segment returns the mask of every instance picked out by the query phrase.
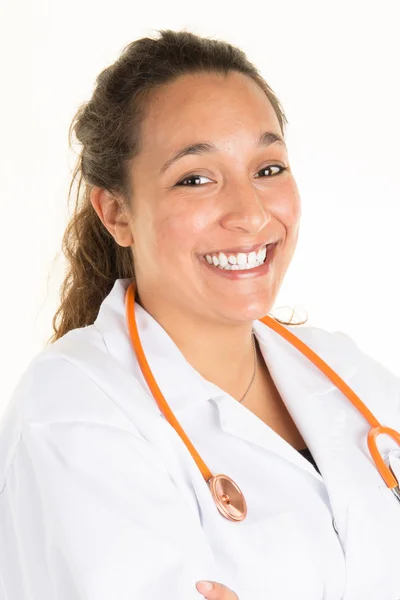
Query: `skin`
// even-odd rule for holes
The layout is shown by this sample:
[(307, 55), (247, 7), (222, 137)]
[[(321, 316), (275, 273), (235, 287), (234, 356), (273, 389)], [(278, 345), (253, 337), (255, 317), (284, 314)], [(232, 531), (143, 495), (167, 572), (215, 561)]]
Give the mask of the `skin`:
[(226, 586), (220, 583), (216, 582), (207, 582), (213, 585), (212, 590), (207, 590), (203, 587), (202, 582), (197, 582), (196, 587), (199, 592), (206, 598), (209, 600), (239, 600), (237, 594), (230, 589)]
[[(268, 98), (253, 80), (233, 71), (226, 77), (214, 74), (186, 75), (152, 93), (142, 127), (143, 149), (133, 161), (130, 175), (134, 192), (132, 206), (126, 211), (120, 199), (99, 188), (93, 188), (91, 202), (100, 219), (119, 245), (132, 248), (140, 304), (160, 323), (192, 366), (204, 377), (238, 399), (246, 391), (253, 372), (253, 351), (251, 341), (252, 321), (266, 315), (272, 308), (297, 244), (301, 209), (300, 195), (290, 167), (286, 145), (273, 144), (268, 147), (257, 147), (255, 143), (262, 131), (270, 131), (282, 136), (278, 120)], [(205, 266), (203, 255), (221, 250), (263, 243), (275, 239), (280, 241), (269, 273), (262, 277), (229, 280)], [(185, 145), (205, 141), (213, 142), (218, 152), (184, 156), (161, 175), (160, 168), (173, 152)], [(187, 185), (175, 186), (183, 179), (194, 174), (201, 176), (200, 180), (186, 179)], [(285, 171), (264, 169), (273, 165), (288, 167)]]

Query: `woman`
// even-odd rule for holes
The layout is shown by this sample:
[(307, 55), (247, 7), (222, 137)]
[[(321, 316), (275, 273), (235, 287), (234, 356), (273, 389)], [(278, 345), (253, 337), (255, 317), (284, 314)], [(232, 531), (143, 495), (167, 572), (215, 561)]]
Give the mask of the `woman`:
[[(83, 148), (74, 177), (80, 175), (76, 210), (64, 236), (64, 251), (70, 263), (54, 325), (53, 343), (35, 357), (20, 380), (2, 423), (0, 442), (0, 589), (7, 600), (156, 600), (194, 600), (199, 597), (250, 600), (397, 600), (400, 596), (400, 573), (396, 540), (400, 533), (400, 505), (374, 465), (367, 447), (368, 423), (330, 379), (261, 319), (270, 313), (295, 249), (299, 231), (301, 205), (284, 138), (285, 116), (277, 98), (242, 51), (226, 43), (168, 30), (157, 39), (139, 39), (128, 46), (116, 62), (100, 74), (92, 99), (78, 110), (73, 129)], [(400, 430), (400, 381), (378, 363), (363, 354), (349, 337), (312, 327), (284, 325), (335, 369), (383, 424)], [(187, 436), (213, 474), (230, 476), (244, 497), (237, 522), (224, 517), (186, 444), (160, 408), (139, 359), (126, 309), (137, 326), (139, 341), (159, 389)], [(382, 453), (391, 453), (397, 445), (386, 435), (381, 444)], [(217, 582), (210, 592), (197, 585), (201, 579)]]

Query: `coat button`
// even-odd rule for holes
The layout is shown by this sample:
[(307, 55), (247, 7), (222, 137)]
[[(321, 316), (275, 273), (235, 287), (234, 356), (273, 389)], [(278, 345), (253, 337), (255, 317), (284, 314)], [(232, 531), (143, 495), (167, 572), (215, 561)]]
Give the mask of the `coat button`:
[(339, 534), (336, 524), (336, 522), (334, 518), (333, 517), (332, 524), (332, 525), (337, 535), (338, 534)]

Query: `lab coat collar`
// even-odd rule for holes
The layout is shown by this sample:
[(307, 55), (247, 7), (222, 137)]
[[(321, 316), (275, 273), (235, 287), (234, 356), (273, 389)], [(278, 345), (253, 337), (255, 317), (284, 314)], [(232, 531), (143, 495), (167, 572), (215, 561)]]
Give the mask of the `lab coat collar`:
[[(203, 402), (212, 397), (216, 397), (224, 393), (220, 388), (203, 378), (190, 364), (164, 329), (148, 312), (135, 301), (135, 315), (141, 343), (147, 360), (157, 383), (164, 397), (171, 408), (175, 412), (185, 409), (194, 404)], [(127, 278), (116, 281), (111, 291), (102, 304), (94, 324), (101, 333), (108, 352), (139, 380), (146, 391), (150, 391), (135, 358), (126, 321), (125, 306), (125, 293), (132, 279)]]
[[(164, 329), (152, 316), (137, 303), (135, 303), (135, 314), (141, 342), (147, 359), (157, 382), (168, 403), (174, 411), (184, 409), (197, 402), (226, 395), (219, 387), (203, 378), (188, 362)], [(278, 389), (282, 388), (291, 395), (300, 388), (312, 396), (323, 394), (335, 388), (334, 384), (316, 367), (295, 348), (278, 334), (260, 321), (254, 321), (253, 329), (264, 358)], [(136, 361), (127, 328), (125, 310), (125, 292), (133, 279), (117, 279), (109, 294), (102, 303), (94, 325), (101, 333), (108, 352), (139, 379), (148, 391), (147, 386)], [(348, 378), (356, 371), (353, 364), (337, 364), (339, 356), (334, 352), (328, 362), (335, 370), (335, 365), (343, 376)], [(289, 327), (293, 332), (313, 347), (313, 328)], [(328, 346), (325, 353), (330, 351)]]

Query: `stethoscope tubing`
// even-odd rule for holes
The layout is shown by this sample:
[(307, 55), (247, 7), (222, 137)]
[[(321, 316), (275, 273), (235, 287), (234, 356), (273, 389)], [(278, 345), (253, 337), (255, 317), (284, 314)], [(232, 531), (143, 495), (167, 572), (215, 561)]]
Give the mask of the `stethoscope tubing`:
[[(224, 474), (213, 475), (193, 445), (172, 411), (164, 397), (153, 375), (144, 353), (140, 339), (135, 317), (135, 284), (133, 280), (126, 290), (125, 298), (126, 318), (132, 346), (135, 352), (141, 370), (147, 384), (162, 413), (184, 442), (209, 487), (217, 507), (221, 514), (230, 520), (237, 521), (243, 520), (247, 514), (247, 507), (243, 493), (234, 481)], [(386, 464), (378, 449), (377, 440), (378, 435), (387, 434), (400, 446), (400, 433), (391, 428), (382, 426), (373, 414), (355, 393), (331, 367), (306, 344), (274, 319), (267, 315), (259, 320), (294, 346), (327, 376), (341, 392), (345, 395), (371, 426), (367, 440), (369, 450), (372, 458), (378, 470), (386, 484), (393, 492), (400, 503), (400, 492), (399, 483), (393, 472)]]

